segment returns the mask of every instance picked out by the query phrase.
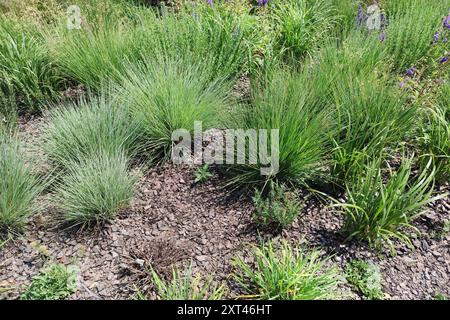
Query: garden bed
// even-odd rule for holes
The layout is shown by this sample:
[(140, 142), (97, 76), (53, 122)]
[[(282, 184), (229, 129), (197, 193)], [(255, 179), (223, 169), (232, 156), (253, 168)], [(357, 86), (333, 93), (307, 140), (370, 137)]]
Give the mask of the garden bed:
[[(137, 185), (134, 198), (129, 208), (123, 210), (115, 221), (95, 230), (68, 232), (52, 225), (52, 208), (34, 218), (23, 236), (7, 243), (0, 249), (0, 283), (2, 287), (12, 289), (2, 293), (2, 298), (15, 299), (48, 261), (75, 265), (79, 268), (78, 289), (69, 299), (128, 299), (134, 297), (138, 290), (143, 290), (155, 299), (151, 285), (145, 280), (149, 271), (144, 267), (150, 265), (160, 272), (170, 276), (172, 264), (187, 268), (191, 263), (194, 272), (205, 275), (212, 275), (215, 281), (227, 283), (233, 289), (231, 260), (252, 245), (257, 245), (265, 239), (273, 238), (277, 242), (286, 238), (289, 242), (320, 249), (324, 256), (333, 256), (328, 265), (338, 267), (344, 275), (346, 263), (355, 259), (362, 259), (371, 262), (379, 267), (386, 299), (433, 299), (439, 294), (450, 296), (449, 276), (450, 272), (450, 234), (441, 231), (450, 211), (450, 199), (439, 200), (428, 206), (426, 213), (414, 224), (423, 234), (413, 240), (413, 249), (397, 242), (397, 255), (393, 256), (390, 251), (373, 250), (366, 245), (356, 242), (347, 243), (340, 233), (343, 217), (329, 208), (330, 203), (316, 198), (310, 199), (301, 210), (301, 214), (290, 227), (278, 234), (259, 233), (252, 220), (253, 204), (247, 196), (236, 197), (220, 187), (220, 179), (217, 175), (204, 184), (194, 184), (194, 167), (165, 165), (145, 170)], [(34, 147), (39, 139), (39, 130), (42, 120), (38, 118), (28, 121), (21, 129), (31, 154), (40, 154)], [(348, 283), (342, 286), (343, 297), (359, 299), (360, 295), (352, 292)], [(239, 294), (239, 289), (229, 291), (229, 298), (236, 298)], [(450, 190), (448, 186), (441, 186), (438, 193), (443, 194)]]
[(132, 0), (79, 0), (73, 4), (63, 0), (0, 1), (0, 299), (147, 299), (176, 300), (225, 299), (302, 300), (331, 299), (448, 299), (450, 295), (450, 72), (449, 64), (450, 0), (247, 0), (148, 1)]

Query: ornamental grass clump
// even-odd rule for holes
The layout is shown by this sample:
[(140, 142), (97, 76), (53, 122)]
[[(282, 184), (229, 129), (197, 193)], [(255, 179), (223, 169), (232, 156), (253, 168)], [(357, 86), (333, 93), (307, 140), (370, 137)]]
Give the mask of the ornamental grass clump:
[(366, 79), (350, 78), (335, 84), (334, 95), (335, 109), (334, 118), (335, 132), (331, 138), (334, 145), (332, 173), (338, 180), (343, 179), (352, 174), (352, 170), (364, 162), (367, 156), (378, 155), (389, 147), (395, 149), (404, 141), (416, 121), (417, 109), (412, 106), (405, 106), (403, 97), (385, 83), (369, 75)]
[(67, 173), (61, 177), (55, 188), (54, 204), (59, 214), (57, 219), (63, 226), (84, 228), (89, 227), (112, 220), (119, 212), (127, 206), (133, 195), (135, 181), (135, 177), (128, 171), (129, 165), (127, 157), (122, 154), (110, 154), (100, 153), (91, 155), (91, 156), (76, 163), (71, 162), (67, 169)]
[[(330, 128), (327, 118), (327, 111), (318, 106), (318, 92), (322, 92), (323, 88), (312, 86), (306, 73), (297, 74), (284, 70), (275, 70), (271, 76), (270, 81), (266, 81), (264, 86), (260, 87), (255, 86), (250, 105), (244, 105), (238, 108), (227, 124), (228, 128), (240, 128), (244, 130), (259, 129), (267, 129), (267, 143), (259, 147), (266, 148), (268, 156), (278, 160), (278, 171), (268, 175), (261, 175), (261, 169), (268, 166), (261, 163), (261, 157), (254, 165), (249, 160), (250, 155), (247, 148), (244, 155), (237, 155), (245, 158), (245, 163), (222, 167), (226, 171), (227, 185), (237, 188), (245, 188), (265, 185), (269, 179), (285, 184), (306, 184), (311, 180), (317, 178), (324, 166), (325, 155), (330, 152), (326, 145), (327, 135)], [(279, 143), (278, 148), (273, 148), (271, 139), (277, 139)], [(272, 129), (278, 130), (279, 139), (271, 134)], [(276, 161), (272, 161), (273, 166)]]
[(204, 131), (215, 126), (219, 123), (220, 113), (228, 109), (227, 99), (229, 87), (227, 82), (217, 80), (213, 82), (208, 81), (211, 69), (205, 65), (187, 64), (182, 61), (175, 60), (171, 61), (167, 60), (156, 65), (150, 62), (136, 67), (130, 67), (127, 77), (123, 82), (120, 93), (133, 118), (139, 125), (139, 130), (146, 145), (149, 156), (156, 160), (167, 159), (171, 156), (172, 144), (172, 133), (178, 129), (187, 129), (192, 135), (194, 131), (194, 122), (200, 122)]
[(51, 161), (60, 169), (70, 167), (72, 162), (79, 163), (99, 152), (111, 155), (123, 153), (131, 158), (139, 152), (140, 146), (139, 125), (133, 120), (125, 106), (119, 103), (115, 97), (105, 92), (99, 96), (89, 95), (81, 98), (79, 102), (73, 102), (63, 107), (59, 107), (50, 111), (48, 124), (44, 130), (44, 148)]
[(204, 65), (210, 67), (210, 73), (203, 75), (206, 81), (213, 81), (224, 78), (231, 79), (236, 79), (245, 68), (248, 60), (249, 50), (244, 40), (244, 31), (247, 27), (240, 17), (229, 10), (223, 10), (219, 8), (212, 9), (207, 6), (197, 5), (192, 8), (188, 6), (179, 13), (165, 12), (163, 16), (150, 13), (141, 16), (141, 24), (133, 30), (132, 39), (141, 56), (137, 61), (145, 61), (150, 64), (153, 59), (156, 66), (162, 60), (177, 60), (187, 64)]
[(255, 247), (252, 252), (253, 263), (249, 263), (242, 257), (235, 258), (232, 263), (236, 270), (234, 274), (234, 279), (240, 286), (243, 292), (242, 298), (248, 298), (268, 300), (310, 300), (331, 299), (337, 297), (336, 289), (340, 281), (337, 271), (326, 267), (325, 264), (326, 260), (322, 259), (318, 251), (306, 252), (285, 242), (278, 248), (271, 241), (260, 248)]
[(83, 85), (92, 91), (99, 92), (104, 86), (108, 85), (112, 82), (118, 82), (126, 71), (125, 63), (128, 59), (134, 61), (138, 56), (137, 48), (133, 45), (129, 30), (133, 28), (132, 23), (114, 20), (113, 17), (106, 17), (97, 25), (91, 30), (86, 28), (69, 30), (63, 29), (53, 46), (54, 55), (64, 74), (68, 78)]
[(54, 101), (58, 96), (58, 92), (63, 86), (63, 81), (58, 68), (54, 62), (50, 57), (48, 49), (45, 44), (45, 40), (43, 35), (43, 31), (26, 24), (21, 25), (21, 23), (12, 19), (0, 19), (0, 86), (1, 96), (14, 101), (26, 110), (33, 112), (37, 112), (46, 106), (47, 103)]
[(167, 280), (162, 278), (151, 268), (151, 277), (158, 299), (163, 300), (221, 300), (226, 292), (226, 286), (214, 284), (211, 278), (204, 280), (198, 275), (193, 275), (192, 267), (189, 267), (184, 273), (174, 267), (172, 270), (172, 280)]
[(298, 61), (308, 55), (318, 47), (332, 32), (338, 24), (339, 20), (336, 11), (330, 2), (320, 0), (308, 1), (302, 1), (288, 0), (290, 1), (275, 2), (275, 6), (272, 13), (275, 21), (276, 28), (275, 35), (279, 50), (284, 51), (287, 58), (294, 61)]
[(8, 137), (5, 132), (0, 132), (0, 227), (0, 236), (18, 233), (22, 231), (28, 220), (31, 216), (39, 211), (40, 207), (35, 201), (37, 197), (43, 189), (43, 184), (32, 172), (31, 165), (25, 162), (19, 140), (14, 137)]
[(430, 167), (423, 171), (416, 178), (412, 173), (412, 167), (413, 159), (403, 159), (400, 167), (396, 170), (389, 167), (386, 172), (382, 169), (382, 159), (371, 160), (366, 166), (361, 168), (360, 174), (356, 175), (352, 182), (347, 183), (347, 203), (337, 203), (335, 206), (341, 209), (345, 216), (344, 231), (349, 239), (355, 238), (366, 241), (376, 247), (380, 247), (384, 244), (388, 244), (393, 252), (395, 252), (394, 243), (395, 238), (407, 244), (411, 243), (408, 231), (417, 231), (412, 225), (412, 221), (423, 213), (422, 206), (434, 200), (431, 196), (433, 192), (435, 169)]

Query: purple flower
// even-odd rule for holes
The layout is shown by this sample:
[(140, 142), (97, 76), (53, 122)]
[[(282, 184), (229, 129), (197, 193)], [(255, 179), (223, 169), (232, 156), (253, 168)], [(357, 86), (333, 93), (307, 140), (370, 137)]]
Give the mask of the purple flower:
[(443, 24), (444, 28), (446, 28), (450, 30), (450, 14), (445, 18), (444, 19)]
[(434, 36), (434, 42), (435, 44), (438, 43), (439, 39), (439, 32), (436, 32)]
[(207, 0), (207, 4), (211, 6), (213, 6), (213, 0)]
[(259, 7), (264, 6), (266, 6), (268, 2), (268, 0), (258, 0), (258, 5)]
[(406, 71), (406, 74), (409, 76), (413, 76), (416, 71), (416, 68), (414, 67), (411, 68)]
[(365, 15), (362, 7), (361, 4), (359, 4), (357, 13), (356, 18), (356, 24), (359, 28), (360, 27), (362, 26), (365, 19)]
[(386, 15), (383, 13), (382, 12), (380, 16), (381, 26), (381, 30), (384, 30), (386, 27), (387, 26), (386, 21)]
[(446, 56), (444, 56), (440, 61), (440, 63), (446, 63), (448, 61), (448, 57)]
[(381, 33), (379, 38), (382, 43), (385, 39), (386, 37), (386, 36), (385, 32), (384, 31), (382, 32)]
[(405, 84), (404, 80), (403, 82), (402, 80), (399, 84), (400, 89), (401, 88), (404, 88)]

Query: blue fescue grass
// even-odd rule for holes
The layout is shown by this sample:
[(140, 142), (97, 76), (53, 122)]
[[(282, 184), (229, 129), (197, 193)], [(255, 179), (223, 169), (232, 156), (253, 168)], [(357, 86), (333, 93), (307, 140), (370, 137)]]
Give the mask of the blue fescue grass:
[(73, 227), (86, 228), (110, 221), (123, 209), (127, 206), (133, 195), (135, 177), (128, 172), (129, 164), (128, 158), (122, 154), (106, 154), (101, 152), (84, 159), (78, 163), (69, 162), (68, 166), (67, 173), (61, 177), (56, 187), (56, 193), (54, 197), (54, 204), (59, 214), (57, 220), (62, 226)]
[(130, 115), (126, 107), (120, 104), (112, 94), (105, 91), (102, 95), (96, 96), (89, 94), (81, 98), (80, 102), (71, 102), (64, 106), (55, 108), (49, 112), (48, 123), (44, 130), (44, 142), (43, 147), (53, 164), (63, 170), (71, 162), (80, 162), (98, 152), (102, 152), (111, 155), (123, 153), (131, 158), (138, 154), (140, 147), (140, 136), (139, 125)]
[(1, 132), (0, 133), (0, 228), (1, 236), (12, 234), (16, 234), (23, 230), (29, 218), (34, 214), (38, 212), (41, 206), (34, 202), (43, 189), (44, 183), (37, 178), (32, 172), (31, 165), (25, 162), (23, 155), (23, 151), (19, 141), (14, 136), (10, 137)]

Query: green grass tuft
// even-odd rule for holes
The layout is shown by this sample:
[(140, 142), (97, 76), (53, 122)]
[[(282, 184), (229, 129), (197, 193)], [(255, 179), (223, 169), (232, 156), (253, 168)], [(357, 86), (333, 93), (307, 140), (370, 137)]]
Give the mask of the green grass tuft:
[(384, 243), (388, 244), (395, 253), (393, 240), (397, 239), (410, 245), (408, 230), (416, 230), (411, 224), (414, 219), (422, 213), (421, 207), (433, 200), (431, 196), (433, 191), (435, 169), (425, 170), (415, 179), (412, 173), (412, 159), (403, 159), (402, 163), (397, 170), (389, 169), (386, 175), (382, 170), (382, 159), (376, 159), (360, 169), (360, 173), (354, 177), (354, 181), (347, 184), (347, 203), (337, 203), (336, 206), (341, 208), (345, 216), (345, 222), (344, 229), (349, 238), (357, 238), (368, 241), (371, 245), (380, 246)]
[(324, 264), (326, 260), (321, 260), (319, 252), (304, 253), (299, 248), (293, 248), (285, 242), (279, 250), (274, 249), (272, 242), (260, 248), (254, 248), (253, 255), (253, 259), (254, 263), (248, 263), (241, 257), (234, 259), (232, 264), (236, 267), (236, 272), (234, 278), (246, 293), (241, 298), (252, 298), (274, 300), (308, 300), (329, 299), (336, 296), (336, 289), (339, 282), (338, 275), (334, 269), (326, 269)]
[(183, 61), (176, 60), (163, 62), (158, 65), (142, 65), (137, 68), (130, 68), (128, 79), (124, 80), (121, 93), (124, 98), (124, 102), (128, 107), (133, 117), (139, 124), (140, 131), (149, 151), (155, 159), (167, 159), (171, 156), (172, 144), (172, 133), (178, 129), (186, 129), (193, 135), (195, 121), (201, 121), (204, 131), (217, 125), (220, 113), (228, 108), (228, 103), (226, 99), (229, 87), (222, 81), (209, 82), (206, 80), (210, 74), (208, 65), (204, 67), (192, 64), (183, 64)]
[(191, 267), (189, 267), (183, 275), (178, 269), (173, 268), (172, 275), (172, 279), (168, 281), (163, 279), (153, 270), (151, 270), (151, 277), (158, 299), (163, 300), (218, 300), (222, 299), (227, 289), (222, 285), (218, 286), (213, 284), (211, 279), (202, 282), (201, 276), (193, 276)]
[[(275, 180), (281, 183), (290, 184), (305, 184), (310, 180), (315, 179), (325, 165), (324, 161), (327, 150), (326, 144), (327, 132), (330, 128), (325, 111), (318, 107), (316, 92), (320, 92), (319, 88), (309, 86), (309, 78), (303, 73), (299, 75), (282, 70), (276, 70), (264, 86), (254, 88), (251, 104), (240, 106), (227, 125), (231, 128), (240, 128), (244, 130), (253, 129), (267, 129), (270, 137), (270, 130), (279, 129), (279, 171), (269, 176), (261, 175), (260, 169), (266, 166), (257, 161), (257, 165), (249, 163), (248, 147), (245, 155), (246, 163), (223, 168), (227, 171), (227, 185), (234, 187), (245, 188), (264, 185), (269, 180)], [(262, 146), (268, 149), (268, 156), (271, 156), (271, 140), (268, 136), (268, 146)]]
[(119, 154), (113, 155), (103, 154), (99, 153), (77, 163), (73, 163), (67, 170), (67, 174), (61, 178), (61, 180), (57, 186), (57, 191), (54, 197), (54, 203), (60, 215), (57, 220), (63, 225), (70, 227), (88, 227), (111, 220), (123, 209), (127, 206), (133, 195), (135, 179), (128, 171), (128, 161), (126, 157)]
[(44, 148), (50, 159), (57, 166), (62, 168), (84, 160), (99, 152), (114, 155), (122, 153), (131, 158), (137, 154), (140, 147), (139, 125), (131, 117), (125, 107), (116, 101), (114, 97), (105, 93), (97, 97), (91, 95), (82, 98), (79, 103), (72, 103), (64, 107), (51, 110), (47, 126), (44, 131)]
[(12, 138), (5, 136), (0, 131), (0, 225), (0, 233), (4, 234), (15, 233), (22, 231), (29, 217), (39, 211), (39, 206), (34, 202), (36, 198), (42, 190), (42, 182), (37, 179), (33, 174), (30, 165), (25, 162), (20, 144), (16, 138)]

